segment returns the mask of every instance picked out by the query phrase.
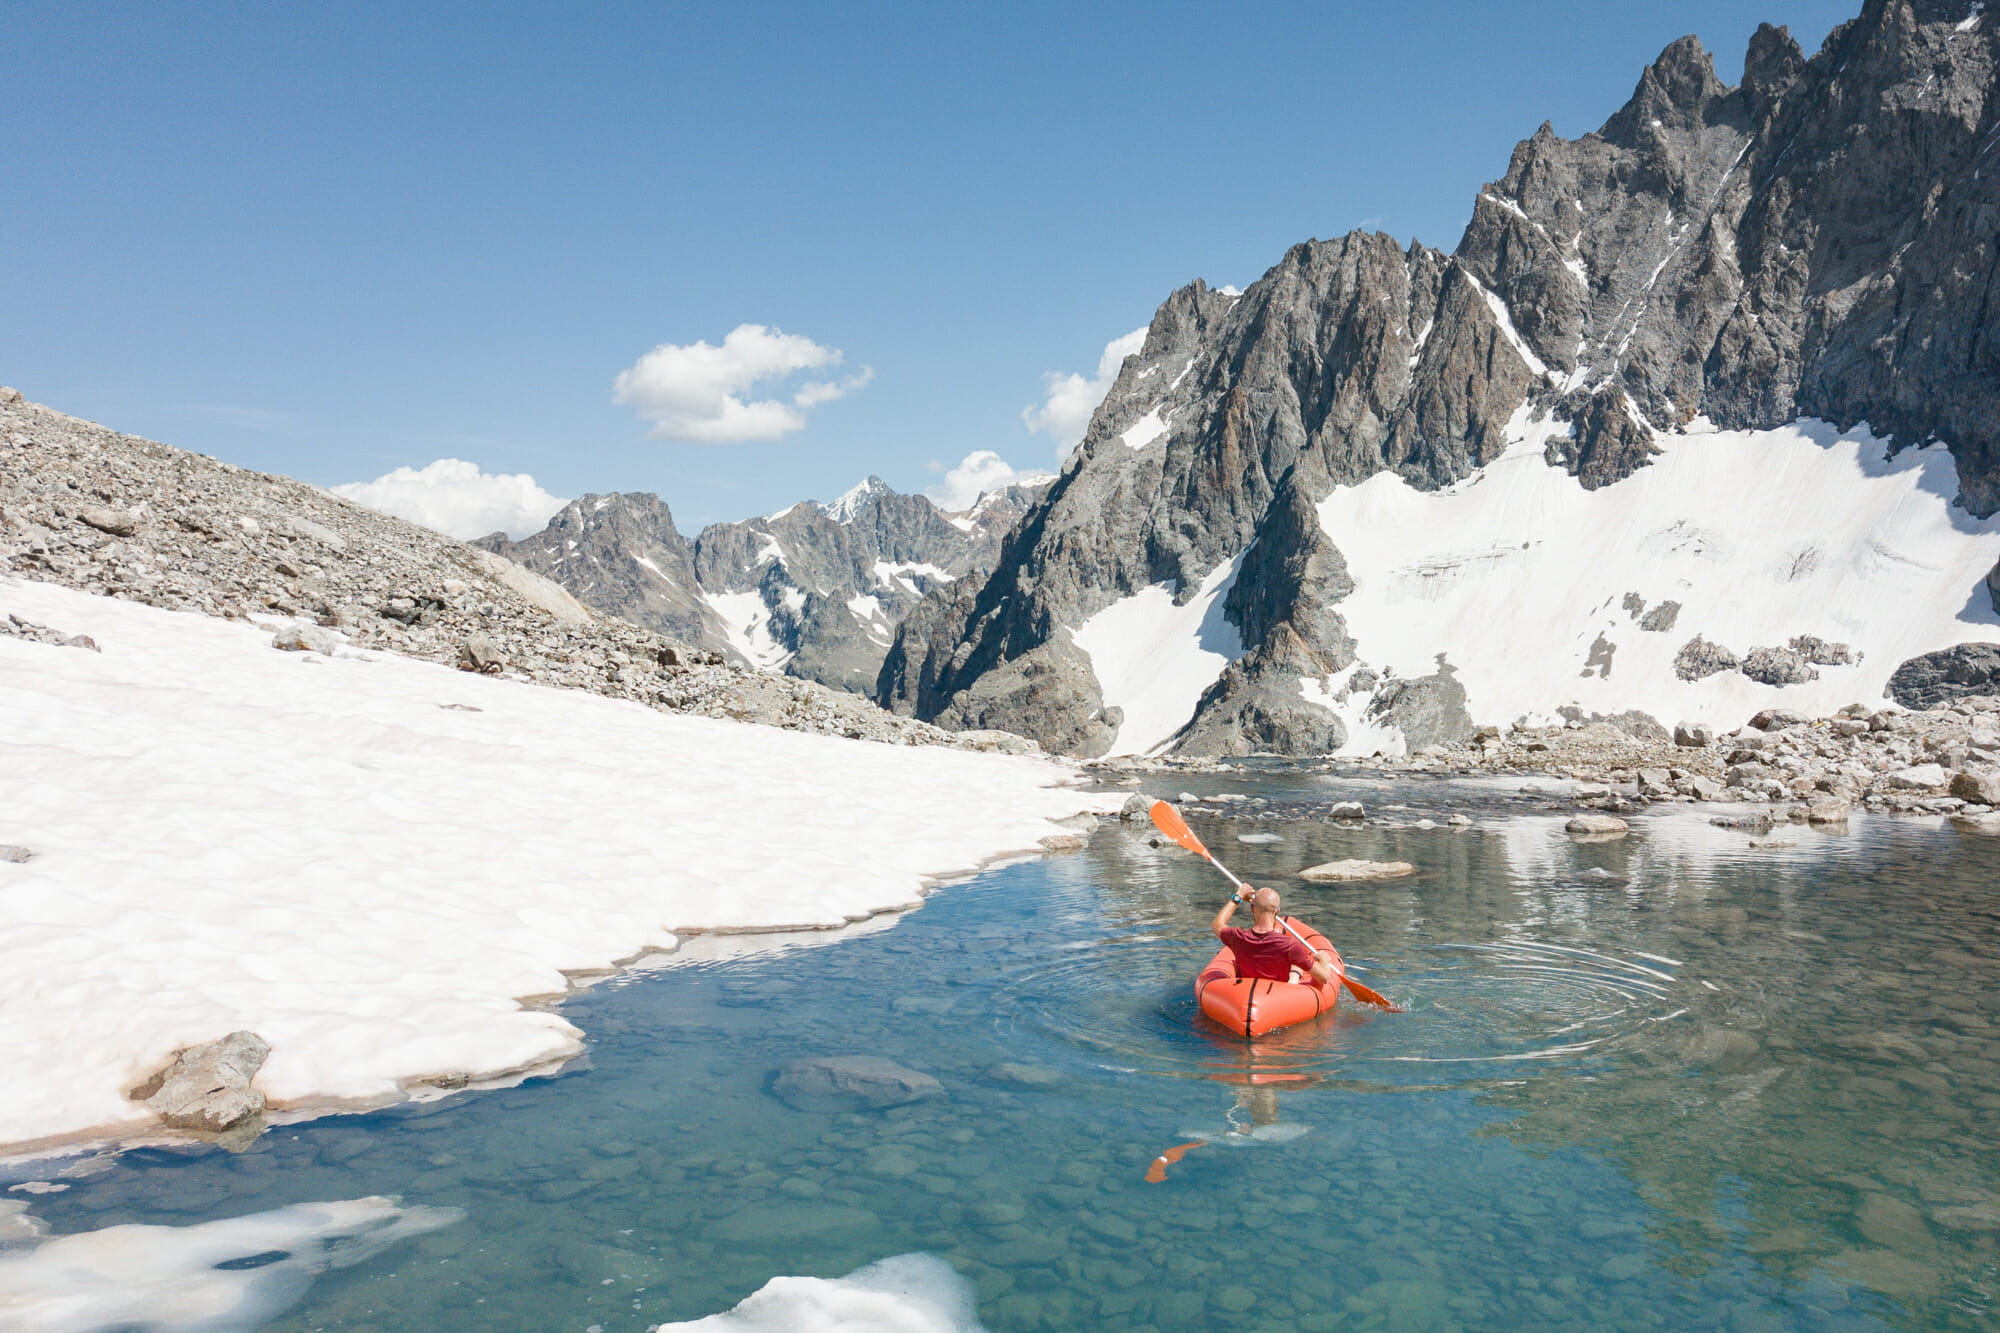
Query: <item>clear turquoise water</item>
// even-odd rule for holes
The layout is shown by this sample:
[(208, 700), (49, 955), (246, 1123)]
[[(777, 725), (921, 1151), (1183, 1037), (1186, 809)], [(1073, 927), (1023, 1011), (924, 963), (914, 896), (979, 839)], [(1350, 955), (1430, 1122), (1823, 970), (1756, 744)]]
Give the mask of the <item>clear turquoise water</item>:
[[(139, 1151), (35, 1205), (59, 1233), (133, 1221), (181, 1225), (307, 1201), (381, 1193), (465, 1210), (465, 1221), (318, 1280), (274, 1329), (638, 1329), (728, 1309), (777, 1274), (837, 1275), (910, 1250), (942, 1255), (974, 1282), (987, 1329), (1987, 1328), (2000, 1267), (2000, 844), (1930, 826), (1869, 821), (1842, 835), (1783, 832), (1795, 847), (1759, 849), (1696, 818), (1642, 822), (1625, 842), (1576, 845), (1532, 805), (1445, 785), (1378, 785), (1363, 794), (1393, 818), (1474, 813), (1476, 830), (1348, 828), (1296, 815), (1352, 789), (1283, 776), (1237, 786), (1273, 804), (1191, 822), (1246, 878), (1274, 884), (1342, 949), (1359, 977), (1410, 1006), (1398, 1017), (1358, 1009), (1251, 1048), (1203, 1026), (1189, 992), (1222, 882), (1201, 864), (1110, 826), (1081, 855), (1002, 868), (945, 891), (888, 930), (736, 961), (679, 964), (591, 988), (564, 1006), (591, 1039), (587, 1067), (511, 1089), (274, 1130), (245, 1153)], [(796, 1111), (768, 1090), (773, 1070), (799, 1055), (881, 1054), (940, 1079), (947, 1096), (884, 1112)], [(1342, 856), (1410, 859), (1421, 874), (1395, 883), (1315, 889), (1288, 873)], [(1197, 1136), (1211, 1141), (1147, 1184), (1154, 1155)], [(1278, 844), (1237, 844), (1244, 832), (1277, 832)]]

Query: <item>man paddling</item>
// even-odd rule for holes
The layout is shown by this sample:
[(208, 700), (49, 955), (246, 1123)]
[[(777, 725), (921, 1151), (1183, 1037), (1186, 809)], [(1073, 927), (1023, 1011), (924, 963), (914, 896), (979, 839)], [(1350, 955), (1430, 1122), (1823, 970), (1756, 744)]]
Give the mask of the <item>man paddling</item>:
[[(1290, 981), (1293, 967), (1309, 974), (1315, 983), (1324, 985), (1335, 977), (1332, 955), (1311, 949), (1279, 924), (1281, 901), (1279, 893), (1271, 888), (1253, 889), (1246, 885), (1243, 892), (1232, 896), (1212, 920), (1212, 933), (1231, 950), (1238, 976), (1248, 979)], [(1239, 904), (1247, 899), (1252, 910), (1252, 927), (1246, 930), (1227, 924)]]

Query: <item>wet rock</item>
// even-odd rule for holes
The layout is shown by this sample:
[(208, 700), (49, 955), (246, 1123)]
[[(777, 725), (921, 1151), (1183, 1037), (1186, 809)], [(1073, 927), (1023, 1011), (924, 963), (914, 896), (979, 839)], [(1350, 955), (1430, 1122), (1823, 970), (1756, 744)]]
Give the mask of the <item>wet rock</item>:
[(1928, 1253), (1933, 1247), (1934, 1241), (1919, 1211), (1914, 1207), (1887, 1194), (1871, 1193), (1863, 1196), (1855, 1212), (1856, 1228), (1873, 1243), (1906, 1255)]
[(11, 844), (0, 844), (0, 863), (25, 863), (33, 857), (34, 853), (27, 847)]
[(1947, 1230), (1959, 1232), (2000, 1232), (2000, 1202), (1988, 1201), (1982, 1203), (1964, 1206), (1949, 1206), (1936, 1209), (1931, 1213), (1931, 1219), (1937, 1225)]
[(1365, 818), (1365, 810), (1362, 803), (1353, 801), (1336, 802), (1327, 812), (1329, 818), (1337, 820), (1361, 820)]
[(1345, 859), (1309, 867), (1298, 872), (1296, 877), (1315, 882), (1346, 882), (1397, 878), (1415, 874), (1415, 864), (1401, 861), (1384, 862), (1361, 859)]
[(794, 1109), (817, 1111), (885, 1108), (942, 1096), (945, 1089), (934, 1077), (899, 1065), (883, 1057), (862, 1055), (795, 1060), (782, 1067), (773, 1081), (772, 1091)]
[(1026, 1087), (1043, 1088), (1058, 1086), (1064, 1079), (1058, 1071), (1041, 1066), (1012, 1062), (992, 1066), (987, 1075), (996, 1082)]
[(1847, 824), (1850, 807), (1846, 801), (1838, 798), (1829, 798), (1813, 802), (1808, 808), (1807, 819), (1812, 825), (1829, 826), (1839, 826)]
[(832, 1235), (868, 1235), (881, 1225), (874, 1213), (858, 1208), (803, 1201), (753, 1205), (722, 1218), (704, 1231), (704, 1236), (735, 1244), (752, 1243), (760, 1245), (803, 1241)]
[(1712, 779), (1702, 776), (1695, 776), (1688, 779), (1689, 793), (1701, 801), (1714, 801), (1722, 798), (1726, 790), (1723, 784)]
[(261, 1114), (266, 1104), (264, 1094), (250, 1085), (270, 1052), (270, 1045), (252, 1031), (237, 1031), (215, 1042), (179, 1051), (173, 1064), (132, 1094), (156, 1111), (169, 1127), (206, 1133), (219, 1133), (243, 1125)]
[(1052, 854), (1068, 854), (1082, 851), (1085, 845), (1085, 838), (1072, 833), (1059, 833), (1045, 836), (1038, 840), (1043, 850)]
[(1120, 809), (1119, 816), (1122, 820), (1129, 822), (1150, 822), (1150, 809), (1154, 803), (1154, 798), (1143, 793), (1134, 793), (1126, 799)]
[(1624, 836), (1630, 831), (1626, 821), (1613, 815), (1598, 813), (1584, 813), (1572, 817), (1565, 825), (1565, 831), (1573, 835), (1595, 839), (1616, 839)]
[(1240, 843), (1251, 845), (1268, 845), (1281, 843), (1285, 840), (1279, 835), (1267, 833), (1238, 834), (1236, 840)]

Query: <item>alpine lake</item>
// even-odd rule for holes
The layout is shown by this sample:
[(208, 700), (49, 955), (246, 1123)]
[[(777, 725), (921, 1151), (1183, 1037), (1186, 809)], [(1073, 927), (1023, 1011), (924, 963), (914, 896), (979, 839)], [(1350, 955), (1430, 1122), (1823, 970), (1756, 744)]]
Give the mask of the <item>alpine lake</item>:
[[(964, 1276), (986, 1330), (1967, 1329), (1994, 1327), (2000, 1234), (2000, 841), (1925, 821), (1862, 818), (1838, 833), (1781, 825), (1759, 845), (1688, 807), (1634, 818), (1628, 838), (1573, 840), (1555, 803), (1503, 786), (1276, 771), (1156, 780), (1150, 791), (1246, 798), (1189, 808), (1190, 824), (1219, 857), (1329, 935), (1358, 978), (1408, 1007), (1389, 1015), (1344, 999), (1333, 1017), (1247, 1045), (1200, 1018), (1190, 982), (1216, 948), (1206, 926), (1228, 889), (1215, 870), (1136, 825), (1105, 821), (1080, 853), (1003, 865), (937, 891), (919, 911), (797, 941), (709, 939), (573, 994), (561, 1010), (588, 1035), (589, 1054), (558, 1075), (419, 1104), (276, 1126), (238, 1152), (203, 1146), (137, 1149), (72, 1168), (33, 1208), (58, 1235), (131, 1222), (183, 1226), (306, 1202), (382, 1194), (463, 1212), (463, 1219), (316, 1278), (268, 1329), (638, 1331), (728, 1311), (779, 1274), (835, 1278), (894, 1255), (935, 1255)], [(887, 1108), (789, 1103), (772, 1084), (789, 1060), (874, 1055), (937, 1079), (942, 1093)], [(1320, 887), (1295, 878), (1300, 867), (1348, 857), (1414, 862), (1404, 879)], [(1328, 820), (1330, 802), (1364, 800), (1367, 824)], [(1157, 1156), (1194, 1141), (1158, 1182), (1145, 1179)]]

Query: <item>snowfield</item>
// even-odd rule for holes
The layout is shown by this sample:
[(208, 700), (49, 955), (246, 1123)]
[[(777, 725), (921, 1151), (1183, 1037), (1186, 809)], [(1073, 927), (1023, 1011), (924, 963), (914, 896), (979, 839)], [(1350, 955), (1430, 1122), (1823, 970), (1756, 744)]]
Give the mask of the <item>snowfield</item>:
[(1176, 607), (1172, 584), (1152, 585), (1099, 611), (1074, 632), (1074, 640), (1089, 658), (1106, 707), (1120, 707), (1126, 715), (1107, 754), (1113, 756), (1147, 754), (1165, 744), (1190, 718), (1202, 693), (1243, 650), (1238, 631), (1226, 620), (1222, 606), (1242, 561), (1240, 556), (1211, 572), (1191, 599)]
[[(1844, 433), (1812, 420), (1769, 431), (1723, 432), (1697, 421), (1687, 434), (1655, 433), (1662, 454), (1630, 477), (1592, 492), (1544, 461), (1538, 439), (1554, 429), (1522, 420), (1518, 434), (1531, 437), (1453, 488), (1422, 493), (1387, 472), (1334, 492), (1319, 507), (1320, 522), (1346, 559), (1356, 590), (1339, 604), (1362, 661), (1409, 678), (1435, 672), (1439, 653), (1456, 670), (1476, 722), (1545, 718), (1566, 703), (1604, 714), (1639, 708), (1666, 724), (1699, 718), (1734, 727), (1763, 707), (1781, 706), (1819, 716), (1852, 702), (1879, 703), (1894, 667), (1911, 657), (1952, 645), (2000, 637), (1983, 581), (2000, 557), (2000, 516), (1978, 521), (1950, 503), (1959, 490), (1955, 464), (1943, 445), (1889, 452), (1864, 426)], [(1675, 654), (1698, 633), (1740, 656), (1805, 634), (1849, 646), (1859, 657), (1851, 666), (1819, 665), (1819, 680), (1776, 688), (1730, 670), (1690, 683), (1675, 674)], [(1641, 628), (1646, 615), (1678, 602), (1668, 630)], [(1363, 754), (1380, 747), (1380, 737), (1364, 731), (1347, 748)]]
[(655, 712), (636, 704), (473, 675), (398, 657), (277, 652), (255, 627), (99, 598), (46, 584), (0, 582), (0, 613), (95, 638), (102, 653), (0, 637), (0, 841), (33, 851), (26, 864), (0, 863), (0, 1148), (146, 1130), (153, 1117), (124, 1094), (184, 1048), (248, 1027), (274, 1047), (256, 1083), (279, 1106), (385, 1102), (425, 1080), (543, 1068), (580, 1050), (579, 1032), (557, 1013), (523, 1008), (516, 998), (562, 993), (570, 978), (676, 945), (677, 931), (835, 926), (917, 903), (928, 883), (1011, 851), (1034, 850), (1054, 819), (1117, 802), (1064, 787), (1073, 772), (1041, 760), (856, 742)]

